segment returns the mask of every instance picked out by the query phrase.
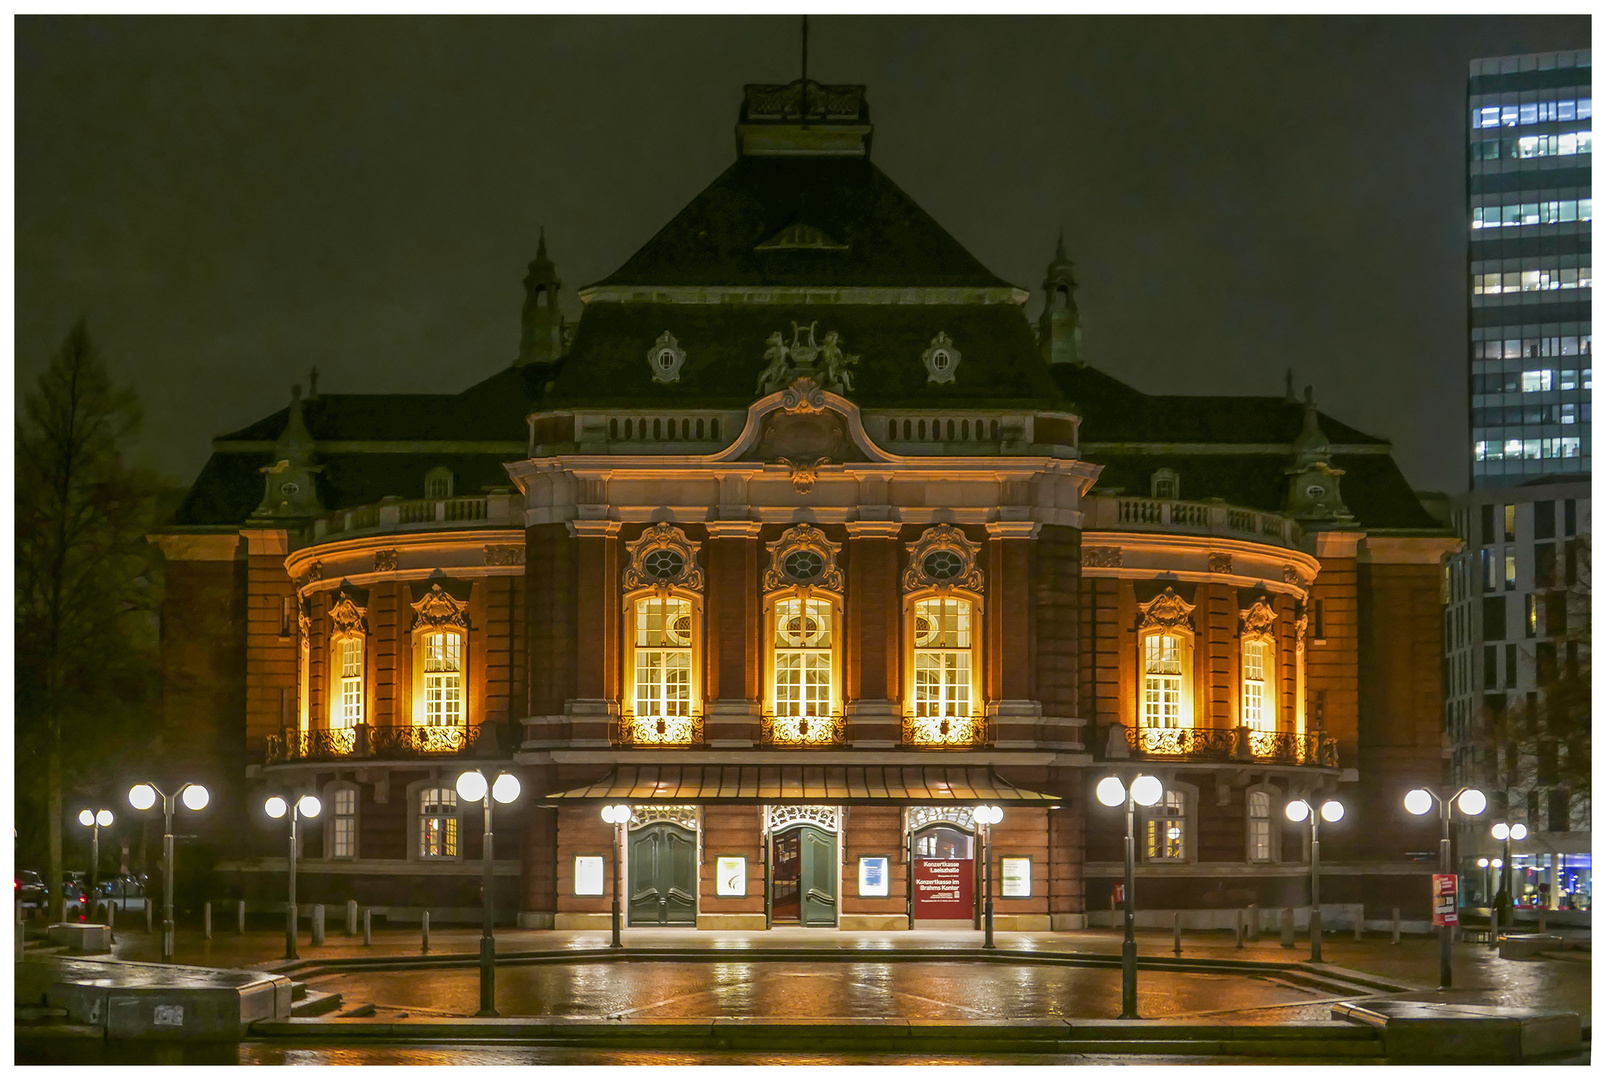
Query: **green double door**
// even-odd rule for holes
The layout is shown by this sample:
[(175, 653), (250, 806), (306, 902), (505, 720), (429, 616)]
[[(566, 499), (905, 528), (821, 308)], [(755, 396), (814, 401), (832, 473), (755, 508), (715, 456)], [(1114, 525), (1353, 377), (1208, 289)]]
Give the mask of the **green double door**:
[(772, 853), (771, 918), (775, 924), (800, 924), (804, 926), (835, 926), (837, 922), (837, 898), (838, 880), (835, 836), (812, 826), (802, 825), (774, 836)]
[(696, 926), (697, 848), (695, 832), (671, 823), (661, 821), (631, 833), (629, 851), (629, 924), (633, 926)]

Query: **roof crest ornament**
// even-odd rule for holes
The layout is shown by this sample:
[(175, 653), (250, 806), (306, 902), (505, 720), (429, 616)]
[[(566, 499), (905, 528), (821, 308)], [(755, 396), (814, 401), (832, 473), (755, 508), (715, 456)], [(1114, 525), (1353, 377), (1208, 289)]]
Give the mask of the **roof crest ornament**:
[(824, 390), (840, 394), (853, 390), (852, 368), (858, 364), (861, 357), (843, 352), (839, 333), (833, 330), (826, 333), (823, 343), (816, 344), (817, 319), (804, 328), (796, 322), (791, 323), (792, 340), (787, 344), (781, 331), (774, 331), (767, 340), (763, 357), (767, 365), (760, 374), (756, 392), (761, 396), (779, 391), (805, 377), (811, 380)]

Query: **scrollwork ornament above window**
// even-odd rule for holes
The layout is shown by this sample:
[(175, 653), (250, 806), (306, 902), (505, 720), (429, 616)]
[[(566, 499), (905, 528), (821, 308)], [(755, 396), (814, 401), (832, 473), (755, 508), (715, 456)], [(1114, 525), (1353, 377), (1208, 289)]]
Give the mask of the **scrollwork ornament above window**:
[(951, 524), (938, 524), (929, 528), (915, 541), (907, 545), (910, 557), (903, 579), (905, 592), (930, 589), (941, 593), (955, 588), (977, 593), (982, 592), (984, 576), (976, 561), (980, 545), (969, 540), (959, 528)]
[(330, 609), (329, 614), (334, 633), (341, 636), (355, 634), (364, 635), (368, 633), (365, 623), (366, 607), (358, 604), (354, 595), (342, 590), (336, 593), (337, 598)]
[(832, 832), (840, 832), (840, 819), (836, 806), (806, 805), (781, 805), (768, 807), (767, 832), (774, 834), (794, 825), (807, 824)]
[(312, 623), (308, 603), (304, 600), (299, 600), (297, 604), (297, 619), (299, 635), (298, 646), (304, 650), (310, 647)]
[(1148, 603), (1140, 605), (1138, 630), (1159, 629), (1170, 630), (1177, 629), (1194, 632), (1195, 628), (1192, 616), (1195, 606), (1188, 603), (1170, 586)]
[(1240, 611), (1241, 625), (1241, 635), (1246, 638), (1256, 637), (1267, 638), (1271, 637), (1272, 627), (1277, 615), (1264, 595), (1255, 600), (1249, 608)]
[(668, 822), (695, 832), (699, 831), (700, 809), (697, 805), (668, 805), (646, 804), (633, 807), (627, 828), (634, 830), (656, 822)]
[(430, 590), (421, 598), (410, 605), (416, 614), (413, 630), (425, 629), (438, 630), (447, 627), (455, 627), (466, 630), (468, 626), (466, 608), (437, 583), (431, 585)]
[(1295, 636), (1295, 647), (1297, 652), (1303, 653), (1305, 648), (1308, 625), (1308, 617), (1302, 613), (1294, 622)]
[(954, 382), (956, 370), (962, 356), (954, 346), (952, 339), (944, 331), (939, 331), (922, 355), (922, 360), (928, 372), (928, 382), (937, 384)]
[(829, 591), (840, 594), (843, 590), (842, 574), (837, 564), (837, 554), (841, 545), (830, 542), (818, 528), (805, 523), (790, 528), (777, 540), (767, 545), (771, 560), (764, 577), (765, 593), (794, 589), (805, 594), (813, 590)]
[(704, 582), (697, 560), (700, 545), (692, 543), (678, 527), (668, 523), (655, 523), (647, 528), (637, 540), (627, 545), (628, 562), (622, 574), (622, 586), (627, 591), (649, 587), (666, 594), (672, 587), (701, 593)]
[(686, 358), (686, 354), (670, 331), (665, 330), (650, 349), (647, 358), (653, 374), (654, 383), (672, 383), (678, 381), (681, 370)]

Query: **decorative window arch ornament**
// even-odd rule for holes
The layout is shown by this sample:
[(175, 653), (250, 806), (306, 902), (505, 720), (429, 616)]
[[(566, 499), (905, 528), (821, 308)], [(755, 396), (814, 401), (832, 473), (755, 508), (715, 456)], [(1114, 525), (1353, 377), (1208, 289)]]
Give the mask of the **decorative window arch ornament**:
[(697, 560), (701, 545), (690, 542), (681, 529), (669, 523), (657, 523), (648, 527), (637, 540), (627, 545), (628, 561), (622, 573), (622, 586), (627, 591), (651, 588), (664, 597), (673, 589), (702, 592), (704, 579)]
[(906, 545), (911, 557), (902, 582), (905, 592), (928, 590), (943, 594), (956, 588), (979, 595), (983, 589), (984, 574), (976, 563), (980, 545), (969, 540), (959, 528), (951, 524), (937, 524), (925, 530), (918, 539)]
[(1245, 638), (1264, 638), (1268, 640), (1273, 638), (1272, 626), (1278, 616), (1263, 593), (1253, 602), (1249, 608), (1240, 610), (1240, 635)]
[(836, 559), (842, 545), (830, 542), (819, 529), (805, 522), (787, 530), (779, 539), (766, 545), (770, 555), (770, 562), (764, 576), (765, 594), (794, 590), (805, 599), (813, 591), (829, 592), (840, 596), (843, 591), (843, 578)]
[(961, 805), (952, 806), (913, 806), (908, 808), (908, 832), (912, 833), (932, 825), (941, 824), (951, 824), (968, 831), (975, 831), (974, 807)]
[(700, 807), (688, 804), (672, 805), (643, 804), (634, 806), (628, 824), (628, 830), (636, 830), (655, 823), (666, 822), (682, 827), (694, 832), (700, 832)]
[(366, 606), (359, 604), (356, 596), (343, 585), (336, 594), (337, 598), (329, 610), (329, 617), (333, 628), (332, 637), (336, 638), (352, 635), (367, 636), (368, 632), (365, 621)]
[(929, 383), (938, 384), (954, 382), (957, 368), (961, 359), (961, 354), (954, 346), (952, 339), (943, 331), (939, 331), (922, 355), (922, 360), (927, 370)]
[(1168, 585), (1164, 591), (1148, 602), (1139, 605), (1139, 616), (1138, 629), (1140, 633), (1151, 630), (1181, 631), (1190, 634), (1196, 633), (1193, 615), (1196, 605), (1189, 604)]
[(652, 371), (653, 381), (659, 383), (672, 383), (678, 381), (682, 367), (686, 358), (686, 354), (672, 333), (666, 329), (648, 351), (647, 358)]
[(466, 606), (448, 593), (439, 583), (433, 583), (425, 595), (410, 605), (415, 612), (413, 631), (436, 630), (453, 627), (465, 632), (469, 628)]
[(841, 832), (841, 816), (839, 807), (820, 805), (781, 805), (768, 807), (766, 817), (766, 833), (775, 834), (794, 826), (807, 824), (834, 833)]

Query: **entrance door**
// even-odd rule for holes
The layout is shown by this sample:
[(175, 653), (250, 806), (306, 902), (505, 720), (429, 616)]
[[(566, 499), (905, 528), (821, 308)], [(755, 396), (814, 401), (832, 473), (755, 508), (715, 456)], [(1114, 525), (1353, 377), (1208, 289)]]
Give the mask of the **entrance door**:
[(629, 855), (629, 923), (633, 926), (694, 926), (696, 921), (696, 836), (692, 831), (668, 822), (658, 822), (631, 833)]
[(837, 900), (838, 878), (835, 836), (814, 826), (802, 825), (775, 836), (773, 841), (772, 920), (776, 923), (791, 923), (806, 926), (835, 926), (837, 922)]

